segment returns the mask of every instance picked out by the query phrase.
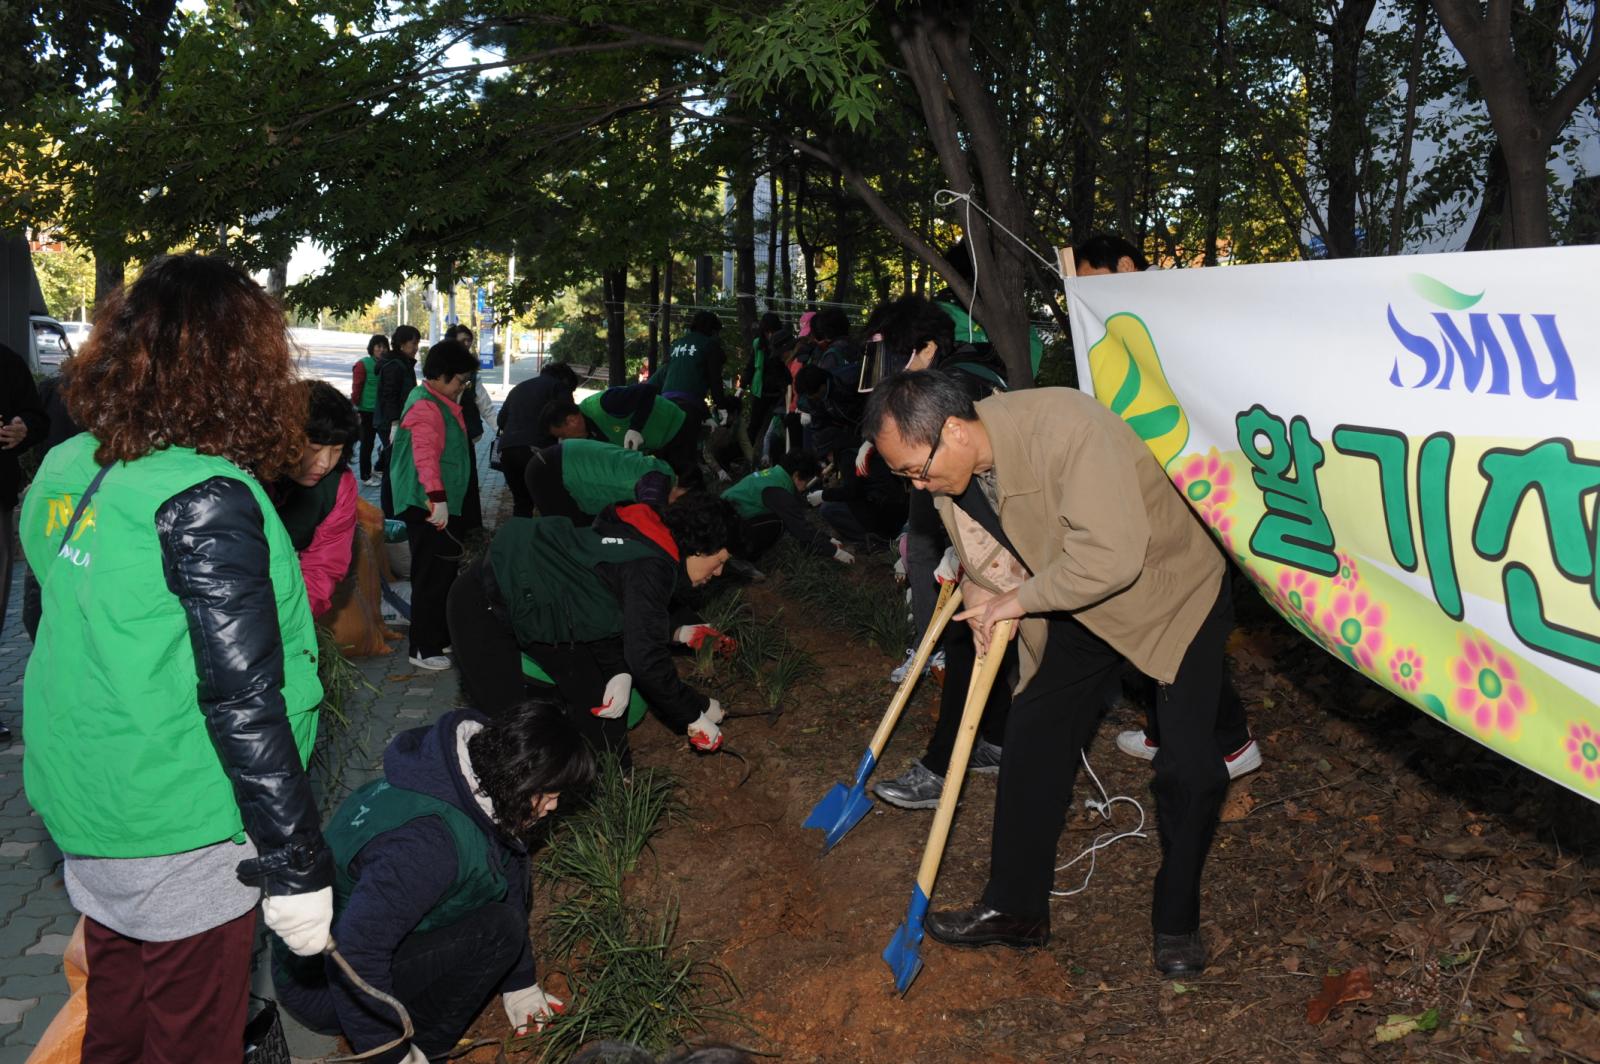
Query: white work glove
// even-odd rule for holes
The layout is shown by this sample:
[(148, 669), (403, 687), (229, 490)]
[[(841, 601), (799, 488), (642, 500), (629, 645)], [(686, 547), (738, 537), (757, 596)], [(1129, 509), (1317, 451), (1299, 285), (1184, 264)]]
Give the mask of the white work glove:
[(805, 497), (808, 504), (813, 507), (820, 507), (824, 501), (823, 496), (823, 490), (819, 489), (808, 493)]
[(895, 579), (898, 584), (904, 585), (907, 579), (907, 571), (906, 562), (903, 557), (897, 557), (894, 563), (893, 570), (893, 574)]
[(530, 1025), (537, 1031), (541, 1031), (553, 1016), (565, 1011), (563, 1000), (547, 994), (537, 983), (527, 988), (502, 994), (502, 1001), (510, 1024), (515, 1034), (523, 1034)]
[(429, 1064), (426, 1055), (414, 1045), (408, 1048), (407, 1054), (399, 1064)]
[(268, 928), (280, 937), (291, 952), (301, 956), (315, 956), (325, 951), (329, 945), (333, 912), (333, 892), (330, 886), (313, 892), (266, 897), (262, 906), (263, 919)]
[(713, 699), (705, 712), (687, 727), (687, 739), (694, 748), (703, 752), (713, 752), (720, 748), (722, 741), (722, 735), (715, 721), (711, 719), (711, 712), (715, 708), (718, 721), (722, 716), (722, 712), (717, 702)]
[(844, 565), (852, 565), (855, 559), (853, 554), (846, 550), (843, 543), (836, 539), (830, 539), (831, 544), (836, 548), (833, 555), (834, 559)]
[(619, 718), (627, 710), (632, 690), (631, 674), (620, 673), (613, 676), (608, 682), (604, 690), (601, 704), (590, 709), (594, 716), (609, 720)]
[(725, 712), (716, 698), (708, 698), (708, 705), (702, 716), (708, 722), (715, 725), (720, 725), (725, 718)]
[(727, 470), (719, 467), (717, 470), (717, 476), (719, 481), (723, 483), (727, 483), (731, 481), (731, 476)]
[(954, 547), (949, 547), (945, 552), (934, 572), (937, 583), (958, 583), (961, 577), (962, 567), (958, 556)]
[(441, 501), (430, 502), (430, 511), (427, 521), (437, 529), (442, 530), (446, 527), (450, 516), (447, 502)]
[(812, 417), (810, 413), (802, 411), (799, 416), (799, 421), (802, 426), (807, 426), (811, 425)]
[(861, 477), (867, 476), (869, 459), (875, 448), (872, 440), (863, 442), (857, 452), (855, 466), (857, 475)]
[(389, 427), (388, 437), (387, 437), (389, 444), (393, 444), (397, 426), (396, 423), (391, 423)]
[(705, 624), (683, 625), (674, 630), (672, 640), (697, 652), (708, 640), (712, 642), (715, 651), (725, 656), (734, 653), (737, 649), (737, 642), (731, 637), (727, 636), (712, 626)]
[(642, 450), (644, 442), (644, 437), (639, 430), (629, 428), (625, 433), (623, 440), (623, 448), (630, 450)]

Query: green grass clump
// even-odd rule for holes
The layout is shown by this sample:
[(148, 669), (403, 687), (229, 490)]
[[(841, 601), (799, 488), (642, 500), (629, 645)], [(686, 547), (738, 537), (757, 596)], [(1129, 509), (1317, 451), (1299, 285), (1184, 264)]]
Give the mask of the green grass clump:
[(683, 813), (675, 777), (662, 769), (640, 768), (625, 774), (615, 756), (604, 757), (592, 800), (558, 825), (540, 862), (539, 875), (553, 886), (558, 900), (545, 920), (550, 946), (571, 989), (566, 1012), (555, 1017), (542, 1032), (508, 1040), (505, 1049), (537, 1052), (539, 1061), (566, 1061), (585, 1043), (602, 1037), (624, 1040), (658, 1052), (677, 1046), (712, 1022), (743, 1022), (729, 1007), (739, 992), (726, 970), (698, 955), (693, 944), (677, 941), (678, 908), (673, 897), (655, 914), (630, 901), (626, 887), (651, 839), (667, 821)]

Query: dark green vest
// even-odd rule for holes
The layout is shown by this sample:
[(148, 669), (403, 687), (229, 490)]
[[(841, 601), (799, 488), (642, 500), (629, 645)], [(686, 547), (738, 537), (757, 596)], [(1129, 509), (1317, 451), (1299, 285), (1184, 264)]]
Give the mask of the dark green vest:
[[(641, 431), (644, 438), (643, 450), (656, 451), (666, 446), (677, 434), (682, 427), (686, 417), (684, 410), (671, 401), (657, 396), (654, 400), (651, 411)], [(611, 444), (622, 445), (630, 425), (631, 415), (615, 415), (605, 410), (602, 404), (602, 393), (595, 393), (578, 404), (581, 411)]]
[(767, 508), (760, 497), (770, 488), (781, 488), (792, 494), (797, 494), (792, 476), (780, 466), (774, 466), (768, 469), (749, 474), (723, 492), (722, 497), (732, 505), (741, 518), (751, 518), (767, 512)]
[(708, 391), (708, 352), (713, 341), (708, 337), (691, 330), (678, 339), (671, 347), (667, 364), (662, 371), (663, 376), (661, 394), (680, 393), (703, 399)]
[(275, 508), (286, 529), (296, 552), (305, 551), (311, 544), (317, 529), (332, 511), (336, 503), (340, 484), (347, 468), (341, 465), (328, 473), (314, 486), (306, 487), (286, 477), (279, 487), (280, 498), (275, 501)]
[[(418, 401), (430, 401), (437, 407), (443, 420), (445, 432), (445, 446), (440, 459), (441, 477), (446, 491), (448, 507), (452, 515), (461, 515), (470, 480), (472, 453), (463, 425), (450, 410), (447, 403), (431, 392), (425, 384), (419, 384), (411, 393), (402, 410), (401, 419)], [(398, 514), (412, 506), (429, 511), (430, 504), (415, 467), (411, 431), (398, 422), (395, 427), (390, 463), (394, 510)]]
[(666, 462), (639, 451), (632, 451), (606, 442), (574, 439), (560, 443), (562, 484), (585, 514), (596, 515), (608, 505), (634, 502), (637, 482), (649, 472), (659, 472), (673, 478), (671, 468)]
[(375, 780), (356, 790), (342, 803), (323, 832), (335, 861), (335, 914), (342, 912), (356, 884), (349, 869), (360, 851), (374, 838), (424, 816), (438, 817), (451, 834), (457, 857), (456, 875), (450, 887), (417, 925), (415, 931), (427, 931), (450, 925), (486, 904), (502, 900), (508, 891), (504, 875), (493, 866), (484, 832), (469, 814), (448, 802), (416, 791), (393, 787), (384, 779)]
[(597, 564), (633, 561), (659, 555), (655, 548), (631, 539), (602, 536), (591, 528), (578, 528), (566, 517), (510, 518), (496, 533), (489, 548), (489, 563), (510, 616), (514, 634), (520, 644), (590, 642), (619, 635), (622, 631), (622, 607), (595, 569)]

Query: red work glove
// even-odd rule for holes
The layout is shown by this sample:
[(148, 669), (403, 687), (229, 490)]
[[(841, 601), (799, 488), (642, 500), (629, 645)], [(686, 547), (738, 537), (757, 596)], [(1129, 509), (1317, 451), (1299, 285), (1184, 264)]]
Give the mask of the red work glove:
[(737, 649), (737, 642), (731, 637), (725, 635), (710, 625), (699, 624), (680, 626), (673, 634), (674, 641), (688, 646), (691, 650), (698, 651), (708, 639), (713, 640), (715, 652), (724, 656), (731, 656)]

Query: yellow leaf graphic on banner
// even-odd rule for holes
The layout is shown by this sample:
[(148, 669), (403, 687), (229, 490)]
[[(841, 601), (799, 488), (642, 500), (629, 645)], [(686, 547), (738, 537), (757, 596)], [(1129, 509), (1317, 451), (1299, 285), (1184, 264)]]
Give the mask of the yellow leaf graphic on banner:
[(1089, 349), (1089, 361), (1095, 394), (1128, 423), (1150, 448), (1163, 468), (1181, 453), (1189, 438), (1189, 423), (1165, 376), (1153, 339), (1143, 321), (1133, 314), (1119, 313), (1106, 320), (1106, 335)]

